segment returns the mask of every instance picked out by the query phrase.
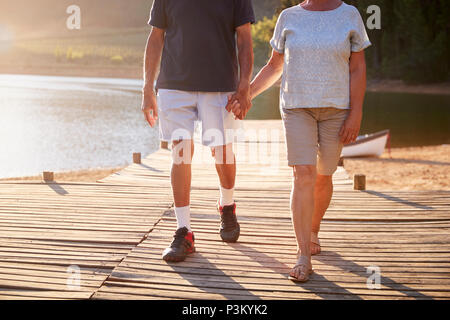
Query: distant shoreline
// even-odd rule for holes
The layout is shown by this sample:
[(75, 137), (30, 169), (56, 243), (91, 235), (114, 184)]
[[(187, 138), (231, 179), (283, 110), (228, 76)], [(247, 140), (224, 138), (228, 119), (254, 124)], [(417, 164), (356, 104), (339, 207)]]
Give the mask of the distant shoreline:
[[(52, 66), (42, 66), (24, 67), (0, 65), (0, 74), (17, 74), (36, 75), (57, 76), (80, 77), (122, 78), (133, 79), (142, 79), (143, 69), (139, 66), (98, 66), (94, 67), (84, 66), (77, 66), (68, 64), (56, 67)], [(372, 80), (368, 82), (367, 92), (384, 92), (407, 93), (427, 94), (450, 95), (450, 82), (434, 84), (408, 85), (399, 80)]]
[[(344, 167), (351, 176), (358, 173), (363, 173), (367, 175), (368, 189), (376, 191), (390, 190), (391, 191), (420, 191), (443, 190), (450, 190), (450, 163), (448, 160), (448, 154), (450, 150), (450, 145), (443, 145), (439, 146), (418, 147), (398, 148), (393, 148), (391, 152), (392, 158), (389, 155), (388, 150), (379, 158), (357, 158), (344, 160)], [(58, 182), (81, 182), (94, 183), (107, 177), (123, 169), (125, 167), (118, 167), (114, 168), (100, 168), (94, 169), (63, 172), (55, 172), (55, 180)], [(32, 176), (28, 177), (6, 178), (0, 178), (0, 183), (16, 182), (31, 183), (42, 182), (42, 176)]]

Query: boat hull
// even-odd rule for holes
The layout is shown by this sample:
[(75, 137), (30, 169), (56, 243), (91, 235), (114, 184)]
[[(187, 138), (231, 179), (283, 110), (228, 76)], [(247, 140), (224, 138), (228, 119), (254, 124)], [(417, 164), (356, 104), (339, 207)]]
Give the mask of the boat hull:
[(359, 138), (356, 142), (344, 146), (341, 157), (345, 158), (354, 157), (379, 157), (384, 153), (386, 145), (388, 141), (389, 135), (389, 131), (388, 130)]

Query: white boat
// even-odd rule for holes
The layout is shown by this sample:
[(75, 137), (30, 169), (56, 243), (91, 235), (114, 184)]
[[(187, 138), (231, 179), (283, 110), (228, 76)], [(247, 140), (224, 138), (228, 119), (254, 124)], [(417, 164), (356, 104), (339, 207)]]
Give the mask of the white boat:
[(342, 152), (341, 156), (342, 158), (355, 157), (378, 157), (383, 154), (390, 135), (390, 130), (385, 130), (377, 133), (359, 136), (355, 142), (345, 145)]

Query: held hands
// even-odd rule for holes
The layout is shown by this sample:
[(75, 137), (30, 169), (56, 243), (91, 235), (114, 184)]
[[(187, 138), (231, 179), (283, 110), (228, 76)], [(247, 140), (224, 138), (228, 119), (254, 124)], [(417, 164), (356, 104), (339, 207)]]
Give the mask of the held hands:
[(233, 113), (236, 119), (243, 120), (252, 106), (250, 87), (249, 83), (244, 85), (240, 85), (238, 91), (234, 94), (228, 97), (228, 103), (226, 107), (226, 110)]
[(339, 134), (340, 136), (341, 142), (344, 144), (348, 144), (356, 141), (357, 138), (360, 130), (362, 118), (362, 113), (361, 111), (357, 111), (351, 110), (353, 111), (350, 111), (349, 115), (341, 129)]
[(151, 127), (154, 127), (158, 118), (158, 109), (157, 104), (156, 95), (153, 89), (154, 88), (150, 88), (144, 87), (143, 92), (142, 102), (141, 109), (147, 121)]

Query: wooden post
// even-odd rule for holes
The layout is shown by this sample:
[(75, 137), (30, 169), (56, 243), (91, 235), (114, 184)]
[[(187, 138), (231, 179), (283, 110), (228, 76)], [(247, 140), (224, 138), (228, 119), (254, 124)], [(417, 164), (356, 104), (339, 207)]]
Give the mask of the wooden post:
[(54, 173), (52, 172), (43, 172), (43, 180), (46, 182), (50, 182), (54, 181)]
[(161, 141), (160, 146), (161, 150), (162, 149), (168, 150), (169, 149), (168, 145), (168, 141)]
[(133, 163), (137, 164), (141, 164), (141, 153), (133, 153)]
[(366, 190), (366, 176), (361, 174), (358, 174), (354, 176), (354, 190), (357, 190), (362, 191)]

